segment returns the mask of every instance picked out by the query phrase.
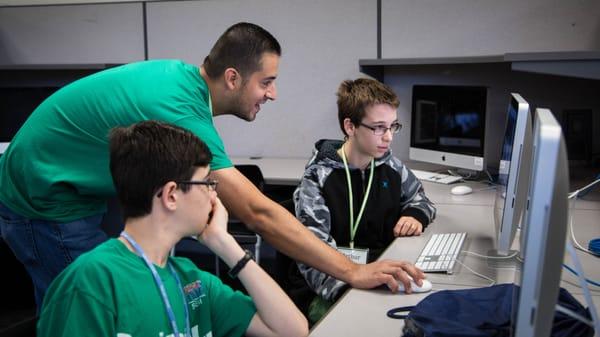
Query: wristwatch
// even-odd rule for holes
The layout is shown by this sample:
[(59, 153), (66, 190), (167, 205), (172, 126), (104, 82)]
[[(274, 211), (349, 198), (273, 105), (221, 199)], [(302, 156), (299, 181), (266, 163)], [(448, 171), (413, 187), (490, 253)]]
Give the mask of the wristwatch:
[(229, 270), (228, 274), (230, 277), (235, 279), (240, 272), (246, 265), (249, 261), (254, 259), (253, 255), (249, 250), (245, 249), (245, 255)]

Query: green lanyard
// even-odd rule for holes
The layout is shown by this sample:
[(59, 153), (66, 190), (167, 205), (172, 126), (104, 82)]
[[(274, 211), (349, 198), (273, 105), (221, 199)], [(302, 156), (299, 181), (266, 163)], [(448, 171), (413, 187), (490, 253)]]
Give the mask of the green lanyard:
[(362, 203), (356, 222), (354, 221), (353, 204), (353, 198), (351, 178), (349, 169), (344, 149), (344, 143), (342, 146), (342, 159), (344, 164), (347, 181), (348, 185), (349, 199), (350, 230), (350, 248), (353, 249), (354, 247), (354, 238), (364, 211), (368, 198), (371, 187), (372, 182), (374, 173), (374, 159), (371, 160), (370, 174), (367, 187)]

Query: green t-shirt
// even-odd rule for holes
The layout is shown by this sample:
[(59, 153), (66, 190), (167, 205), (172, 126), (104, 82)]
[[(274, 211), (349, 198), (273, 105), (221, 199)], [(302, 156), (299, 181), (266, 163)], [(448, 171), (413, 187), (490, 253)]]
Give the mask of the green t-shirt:
[(207, 84), (201, 76), (198, 67), (175, 60), (158, 60), (134, 63), (102, 71), (74, 82), (60, 89), (36, 108), (13, 139), (8, 149), (0, 158), (0, 201), (14, 211), (28, 218), (61, 221), (67, 222), (103, 212), (105, 208), (105, 199), (115, 194), (109, 167), (108, 133), (113, 127), (130, 125), (143, 120), (161, 120), (189, 129), (207, 144), (214, 156), (210, 167), (215, 170), (232, 166), (213, 123)]
[[(173, 332), (159, 291), (149, 269), (143, 260), (125, 247), (123, 243), (116, 239), (111, 239), (91, 251), (80, 256), (52, 282), (45, 296), (37, 328), (37, 337), (54, 337), (80, 335), (91, 336), (145, 337), (150, 336), (172, 336)], [(245, 333), (256, 310), (251, 298), (223, 284), (216, 276), (198, 269), (190, 260), (180, 257), (169, 258), (181, 280), (190, 316), (190, 325), (192, 336), (240, 336)], [(181, 295), (174, 277), (170, 273), (168, 267), (162, 268), (155, 266), (164, 284), (176, 318), (177, 326), (181, 334), (185, 328), (184, 313)]]

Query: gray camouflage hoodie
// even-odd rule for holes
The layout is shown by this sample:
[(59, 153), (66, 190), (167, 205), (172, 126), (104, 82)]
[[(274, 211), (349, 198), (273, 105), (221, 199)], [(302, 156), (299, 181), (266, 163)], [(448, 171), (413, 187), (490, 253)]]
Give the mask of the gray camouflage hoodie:
[[(393, 240), (393, 228), (401, 216), (413, 216), (423, 224), (424, 229), (434, 219), (436, 211), (431, 201), (426, 197), (421, 183), (409, 169), (389, 152), (375, 160), (374, 177), (366, 206), (354, 240), (356, 248), (369, 248), (368, 262), (374, 261)], [(335, 249), (339, 246), (348, 247), (350, 239), (348, 192), (347, 180), (343, 163), (337, 152), (344, 142), (335, 140), (320, 140), (315, 145), (312, 157), (308, 163), (299, 187), (294, 192), (295, 209), (297, 218), (319, 238)], [(302, 263), (298, 263), (298, 269), (306, 282), (291, 282), (296, 285), (304, 283), (315, 293), (327, 300), (337, 299), (345, 287), (345, 283)], [(355, 217), (359, 212), (369, 176), (370, 166), (363, 171), (350, 165)]]

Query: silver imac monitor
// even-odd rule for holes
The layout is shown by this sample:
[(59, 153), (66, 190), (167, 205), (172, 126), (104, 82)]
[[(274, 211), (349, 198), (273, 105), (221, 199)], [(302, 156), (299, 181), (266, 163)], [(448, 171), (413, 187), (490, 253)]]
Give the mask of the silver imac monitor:
[(521, 283), (517, 301), (518, 306), (514, 312), (516, 316), (516, 323), (513, 336), (526, 337), (545, 337), (550, 335), (559, 289), (565, 246), (568, 211), (568, 202), (567, 198), (569, 173), (565, 144), (560, 125), (548, 109), (536, 109), (534, 125), (534, 156), (529, 191), (530, 202), (524, 225), (526, 235), (524, 249), (524, 261), (520, 276), (516, 281)]
[(501, 152), (501, 158), (499, 166), (498, 185), (495, 201), (494, 216), (497, 237), (496, 244), (496, 250), (489, 254), (504, 256), (509, 255), (510, 249), (521, 221), (523, 212), (526, 206), (531, 164), (532, 146), (532, 124), (529, 104), (518, 94), (512, 93), (510, 98), (504, 132), (504, 137)]
[(477, 86), (414, 85), (412, 95), (411, 124), (411, 138), (409, 152), (410, 159), (477, 171), (484, 171), (484, 150), (487, 92), (487, 87)]

